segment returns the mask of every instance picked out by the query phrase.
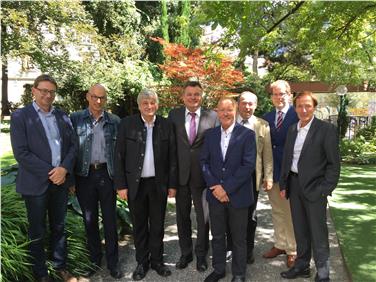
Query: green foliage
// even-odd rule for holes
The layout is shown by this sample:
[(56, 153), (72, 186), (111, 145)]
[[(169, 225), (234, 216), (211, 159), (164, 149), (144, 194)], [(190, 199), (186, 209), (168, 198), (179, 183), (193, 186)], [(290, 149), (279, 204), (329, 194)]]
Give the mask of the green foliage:
[[(370, 127), (359, 130), (356, 138), (352, 140), (345, 139), (341, 141), (340, 145), (342, 160), (345, 162), (355, 164), (376, 164), (376, 126), (370, 126)], [(363, 132), (365, 136), (361, 135)]]

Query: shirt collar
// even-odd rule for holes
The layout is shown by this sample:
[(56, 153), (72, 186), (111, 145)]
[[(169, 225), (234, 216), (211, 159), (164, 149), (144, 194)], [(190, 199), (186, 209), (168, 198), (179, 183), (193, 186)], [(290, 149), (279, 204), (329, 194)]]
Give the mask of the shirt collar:
[[(201, 107), (199, 107), (195, 112), (197, 117), (200, 118), (201, 112)], [(190, 111), (185, 107), (185, 116), (186, 118), (188, 114), (189, 116)]]
[[(249, 124), (253, 124), (255, 120), (256, 119), (254, 115), (251, 116), (251, 117), (247, 119), (248, 123)], [(240, 123), (244, 120), (239, 114), (237, 117), (237, 122)]]
[(93, 115), (90, 111), (88, 108), (88, 110), (89, 114), (91, 118), (94, 122), (99, 122), (103, 120), (104, 116), (104, 111), (102, 111), (99, 117), (97, 118), (99, 119), (95, 119)]
[(45, 113), (43, 114), (49, 114), (53, 113), (53, 112), (55, 109), (55, 107), (51, 105), (50, 111), (49, 112), (45, 112), (44, 110), (39, 107), (35, 101), (34, 100), (32, 104), (34, 108), (37, 112)]
[(156, 115), (154, 115), (153, 120), (151, 123), (146, 122), (146, 121), (140, 113), (141, 117), (142, 121), (143, 120), (145, 126), (148, 127), (153, 127), (156, 119)]
[(313, 116), (311, 120), (310, 120), (308, 124), (303, 127), (301, 127), (301, 122), (300, 120), (297, 124), (297, 129), (298, 131), (303, 130), (309, 131), (307, 130), (309, 130), (312, 123), (315, 117)]
[(221, 133), (227, 134), (231, 134), (235, 126), (235, 122), (226, 130), (223, 129), (221, 125)]

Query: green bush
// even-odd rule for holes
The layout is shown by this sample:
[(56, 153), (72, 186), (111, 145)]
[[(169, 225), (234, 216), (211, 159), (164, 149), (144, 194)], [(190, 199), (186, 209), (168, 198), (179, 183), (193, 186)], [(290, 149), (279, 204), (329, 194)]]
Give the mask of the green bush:
[(358, 138), (353, 140), (342, 140), (340, 145), (342, 160), (347, 163), (356, 164), (376, 164), (376, 139), (371, 140), (369, 141), (365, 139), (362, 135)]

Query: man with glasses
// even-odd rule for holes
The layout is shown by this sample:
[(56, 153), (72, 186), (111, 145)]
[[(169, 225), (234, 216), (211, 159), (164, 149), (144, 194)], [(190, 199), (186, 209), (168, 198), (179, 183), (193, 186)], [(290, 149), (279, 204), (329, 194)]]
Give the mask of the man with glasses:
[(36, 280), (45, 282), (51, 281), (46, 263), (47, 257), (44, 247), (44, 241), (46, 233), (45, 222), (48, 214), (50, 232), (51, 262), (58, 275), (65, 281), (78, 281), (66, 270), (67, 250), (65, 224), (66, 211), (68, 196), (68, 189), (71, 181), (77, 148), (77, 141), (68, 116), (62, 111), (52, 106), (56, 93), (57, 83), (50, 75), (42, 74), (35, 79), (32, 89), (34, 101), (25, 107), (14, 112), (11, 117), (11, 127), (10, 131), (13, 154), (19, 165), (16, 187), (16, 191), (21, 194), (25, 202), (29, 225), (28, 234), (30, 242), (29, 247), (32, 267)]
[(273, 83), (270, 86), (272, 92), (271, 97), (275, 109), (269, 113), (265, 114), (263, 118), (269, 123), (272, 144), (273, 158), (273, 188), (267, 191), (272, 208), (272, 219), (274, 227), (274, 246), (268, 252), (263, 255), (264, 258), (273, 258), (282, 254), (287, 254), (287, 267), (293, 267), (296, 256), (296, 245), (292, 222), (289, 199), (280, 197), (279, 180), (282, 161), (284, 150), (284, 146), (288, 129), (291, 125), (297, 122), (298, 118), (293, 106), (290, 105), (292, 98), (290, 86), (287, 81), (282, 80), (278, 80)]
[(87, 244), (92, 264), (92, 270), (88, 272), (86, 276), (92, 276), (101, 267), (102, 255), (101, 241), (98, 224), (98, 202), (100, 204), (104, 228), (106, 262), (111, 276), (117, 279), (121, 278), (123, 275), (119, 268), (118, 261), (118, 242), (116, 222), (116, 193), (113, 182), (114, 170), (114, 151), (118, 125), (120, 121), (120, 117), (105, 111), (107, 96), (105, 87), (100, 84), (94, 84), (85, 95), (88, 102), (88, 108), (82, 111), (76, 112), (71, 114), (71, 118), (74, 129), (78, 136), (79, 146), (77, 161), (75, 168), (76, 182), (76, 194), (82, 210), (87, 237)]

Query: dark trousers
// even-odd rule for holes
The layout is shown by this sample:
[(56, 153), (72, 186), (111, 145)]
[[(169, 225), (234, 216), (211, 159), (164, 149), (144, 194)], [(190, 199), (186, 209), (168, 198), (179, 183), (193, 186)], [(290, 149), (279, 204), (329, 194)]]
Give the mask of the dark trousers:
[(246, 240), (248, 208), (235, 208), (230, 205), (232, 204), (209, 204), (209, 212), (212, 237), (212, 249), (213, 255), (212, 264), (215, 271), (220, 274), (225, 273), (226, 265), (226, 234), (227, 226), (229, 227), (231, 234), (231, 240), (233, 256), (232, 261), (232, 273), (234, 277), (236, 275), (241, 276), (245, 276), (246, 270), (246, 257), (247, 253), (246, 246)]
[(48, 275), (46, 263), (46, 255), (44, 247), (44, 239), (46, 231), (46, 215), (48, 214), (50, 233), (50, 238), (51, 258), (54, 269), (62, 269), (66, 267), (67, 249), (65, 226), (65, 221), (67, 205), (68, 193), (67, 189), (56, 185), (50, 184), (47, 190), (43, 195), (35, 196), (23, 196), (25, 202), (29, 224), (28, 235), (30, 242), (29, 248), (32, 261), (32, 265), (33, 271), (36, 277), (42, 277)]
[(129, 206), (132, 218), (134, 242), (136, 250), (136, 260), (138, 264), (148, 265), (150, 260), (152, 265), (158, 264), (163, 262), (163, 247), (164, 227), (165, 213), (167, 201), (167, 195), (162, 194), (161, 188), (156, 186), (155, 178), (141, 178), (136, 197), (133, 201), (129, 199)]
[(186, 256), (192, 254), (192, 228), (191, 215), (192, 199), (196, 215), (197, 227), (197, 238), (195, 248), (195, 253), (197, 257), (206, 257), (209, 247), (209, 223), (205, 221), (202, 200), (202, 195), (204, 187), (199, 188), (187, 186), (179, 186), (176, 195), (176, 213), (179, 243), (182, 255)]
[(327, 197), (323, 197), (314, 202), (311, 202), (306, 199), (303, 194), (297, 176), (291, 175), (289, 177), (289, 183), (290, 203), (292, 218), (297, 246), (297, 258), (295, 262), (295, 268), (302, 269), (309, 267), (312, 251), (319, 278), (322, 279), (329, 277), (329, 251), (328, 230), (326, 220)]
[(88, 177), (77, 177), (77, 197), (82, 210), (87, 238), (87, 244), (91, 262), (98, 265), (100, 264), (102, 257), (102, 251), (101, 240), (99, 231), (98, 218), (99, 212), (98, 201), (100, 206), (103, 221), (105, 242), (105, 251), (108, 270), (114, 269), (118, 263), (118, 240), (116, 222), (116, 193), (113, 187), (113, 183), (108, 174), (106, 166), (98, 170), (90, 169)]

